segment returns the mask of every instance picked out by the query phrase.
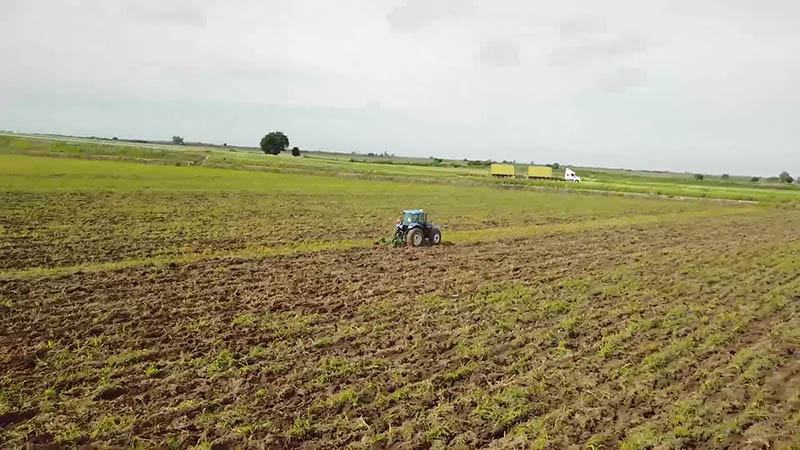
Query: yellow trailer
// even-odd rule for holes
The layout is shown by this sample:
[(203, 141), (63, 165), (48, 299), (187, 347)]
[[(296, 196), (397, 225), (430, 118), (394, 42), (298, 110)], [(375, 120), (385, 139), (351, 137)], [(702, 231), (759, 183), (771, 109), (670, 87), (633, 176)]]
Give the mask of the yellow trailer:
[(553, 171), (551, 167), (543, 166), (529, 166), (527, 174), (528, 178), (546, 178), (548, 179), (553, 177)]
[(515, 177), (515, 166), (511, 164), (491, 164), (491, 175), (498, 177)]

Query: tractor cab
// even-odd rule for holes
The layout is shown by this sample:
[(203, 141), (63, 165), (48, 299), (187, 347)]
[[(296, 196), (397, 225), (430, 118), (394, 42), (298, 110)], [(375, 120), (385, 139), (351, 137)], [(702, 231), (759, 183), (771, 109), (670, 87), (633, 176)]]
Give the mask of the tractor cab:
[(427, 242), (433, 245), (439, 244), (441, 240), (441, 231), (438, 226), (428, 222), (427, 214), (422, 210), (404, 210), (401, 219), (396, 226), (396, 232), (393, 241), (396, 245), (409, 244), (415, 247)]
[(419, 224), (424, 226), (427, 222), (426, 221), (426, 213), (421, 210), (407, 210), (403, 211), (403, 215), (400, 223), (399, 224), (407, 227), (413, 224)]

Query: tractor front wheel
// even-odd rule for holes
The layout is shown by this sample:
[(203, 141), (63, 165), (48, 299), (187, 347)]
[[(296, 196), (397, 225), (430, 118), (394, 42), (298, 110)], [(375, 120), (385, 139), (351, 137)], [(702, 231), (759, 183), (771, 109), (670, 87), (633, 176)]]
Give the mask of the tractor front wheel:
[(431, 241), (432, 245), (438, 245), (441, 241), (441, 231), (437, 229), (434, 229), (431, 237)]
[(417, 247), (421, 246), (424, 241), (424, 236), (422, 230), (419, 228), (414, 228), (407, 233), (407, 242), (412, 246)]

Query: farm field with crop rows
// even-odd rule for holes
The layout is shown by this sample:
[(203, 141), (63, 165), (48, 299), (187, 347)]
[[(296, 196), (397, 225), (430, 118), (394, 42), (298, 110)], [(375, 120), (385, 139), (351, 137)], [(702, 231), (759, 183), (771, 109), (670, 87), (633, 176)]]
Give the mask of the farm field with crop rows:
[[(491, 184), (459, 184), (427, 174), (424, 183), (407, 174), (397, 179), (175, 165), (172, 152), (162, 154), (163, 164), (78, 157), (53, 157), (51, 149), (30, 155), (31, 145), (8, 140), (0, 162), (0, 447), (95, 446), (154, 448), (610, 448), (798, 448), (800, 436), (800, 210), (783, 201), (750, 204), (502, 188)], [(445, 231), (442, 246), (397, 249), (385, 244), (402, 209), (423, 207)]]

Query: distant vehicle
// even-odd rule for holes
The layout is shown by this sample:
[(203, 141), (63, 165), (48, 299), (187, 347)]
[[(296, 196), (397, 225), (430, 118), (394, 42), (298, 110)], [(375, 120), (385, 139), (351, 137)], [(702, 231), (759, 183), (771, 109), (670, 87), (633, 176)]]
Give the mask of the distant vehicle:
[(497, 177), (515, 177), (515, 166), (511, 164), (491, 164), (490, 172), (492, 176)]
[(493, 177), (512, 177), (533, 179), (540, 180), (547, 180), (573, 182), (581, 182), (581, 178), (572, 170), (568, 168), (565, 169), (565, 173), (563, 178), (553, 176), (553, 168), (549, 166), (528, 166), (527, 175), (516, 175), (516, 170), (514, 164), (491, 164), (491, 168), (490, 172)]
[(432, 223), (428, 222), (427, 214), (422, 210), (405, 210), (400, 221), (396, 224), (396, 231), (392, 242), (396, 245), (408, 244), (414, 247), (420, 246), (426, 242), (432, 245), (438, 245), (441, 241), (441, 231), (440, 227)]
[(553, 179), (553, 168), (546, 166), (529, 166), (527, 176), (530, 179)]
[(581, 178), (572, 170), (568, 168), (566, 168), (564, 178), (565, 181), (569, 182), (573, 182), (577, 183), (581, 182)]

